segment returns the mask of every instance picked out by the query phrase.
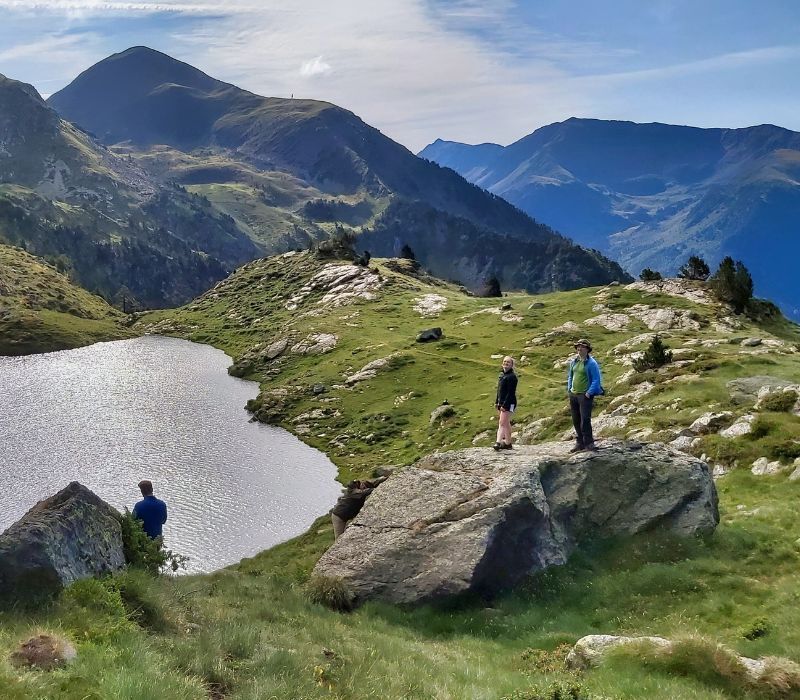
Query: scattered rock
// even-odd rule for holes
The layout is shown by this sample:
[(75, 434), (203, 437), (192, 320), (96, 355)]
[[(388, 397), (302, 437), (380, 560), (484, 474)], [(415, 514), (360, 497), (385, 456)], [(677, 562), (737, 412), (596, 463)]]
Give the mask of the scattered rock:
[(363, 367), (357, 372), (351, 375), (345, 379), (346, 384), (350, 385), (373, 378), (377, 375), (378, 370), (385, 368), (393, 357), (391, 355), (384, 358), (379, 358), (372, 361)]
[(48, 671), (65, 666), (77, 658), (77, 652), (72, 643), (62, 637), (51, 634), (39, 634), (20, 644), (19, 648), (11, 654), (9, 659), (12, 665), (18, 668), (35, 668), (41, 670)]
[(326, 392), (326, 388), (325, 385), (321, 384), (314, 384), (312, 387), (312, 394), (317, 395), (318, 395), (322, 394)]
[(754, 337), (750, 337), (752, 338), (747, 338), (741, 341), (740, 345), (743, 347), (754, 347), (758, 346), (762, 344), (762, 338)]
[[(588, 635), (579, 640), (567, 656), (566, 663), (569, 668), (575, 670), (585, 670), (602, 662), (606, 654), (613, 649), (623, 646), (636, 645), (649, 648), (660, 654), (670, 653), (681, 643), (656, 636), (645, 636), (637, 637), (602, 635)], [(770, 668), (790, 669), (793, 675), (800, 673), (800, 668), (792, 661), (778, 657), (761, 657), (757, 659), (741, 656), (717, 644), (718, 655), (731, 658), (728, 664), (737, 662), (744, 671), (747, 683), (757, 686), (763, 686), (768, 690), (774, 690), (775, 686), (770, 677)]]
[(793, 464), (794, 469), (790, 475), (789, 478), (790, 481), (797, 481), (800, 477), (800, 458), (796, 458)]
[(472, 440), (472, 445), (477, 445), (482, 442), (488, 441), (492, 434), (488, 431), (482, 431), (474, 436)]
[(755, 403), (759, 394), (766, 386), (772, 391), (793, 385), (792, 382), (777, 377), (766, 375), (756, 375), (758, 376), (745, 377), (732, 380), (727, 383), (727, 387), (733, 401), (739, 404), (744, 404)]
[(784, 468), (780, 461), (770, 461), (765, 457), (761, 457), (754, 461), (751, 468), (751, 472), (755, 475), (774, 475), (780, 473)]
[(750, 433), (752, 430), (752, 423), (755, 418), (755, 416), (751, 414), (745, 414), (745, 415), (738, 417), (734, 423), (729, 427), (719, 432), (719, 435), (726, 438), (735, 438)]
[(125, 564), (119, 513), (90, 490), (77, 482), (73, 482), (56, 494), (38, 503), (0, 536), (0, 605), (50, 597), (59, 593), (61, 589), (82, 578), (105, 575), (123, 569)]
[(435, 294), (427, 294), (422, 297), (414, 299), (414, 303), (413, 309), (423, 317), (436, 317), (447, 307), (448, 301), (446, 297)]
[(631, 318), (627, 314), (617, 313), (605, 313), (588, 319), (583, 323), (586, 325), (598, 325), (609, 330), (616, 331), (624, 330), (629, 325)]
[(714, 299), (705, 286), (698, 282), (679, 278), (666, 278), (661, 280), (651, 281), (637, 281), (627, 285), (625, 289), (632, 289), (647, 293), (661, 294), (683, 298), (702, 305), (710, 305), (714, 303)]
[(568, 454), (569, 445), (556, 443), (517, 447), (512, 451), (495, 452), (489, 448), (473, 448), (431, 455), (398, 473), (374, 492), (352, 524), (317, 563), (314, 574), (339, 578), (354, 593), (356, 600), (379, 599), (395, 603), (413, 603), (472, 592), (489, 596), (514, 585), (532, 572), (565, 562), (584, 537), (594, 538), (635, 533), (660, 527), (685, 535), (712, 531), (719, 521), (716, 492), (707, 464), (660, 444), (610, 442), (595, 453)]
[(448, 405), (440, 405), (430, 413), (430, 424), (432, 425), (447, 418), (454, 416), (456, 412), (452, 405), (446, 404)]
[(629, 644), (645, 644), (660, 648), (667, 648), (671, 647), (671, 642), (665, 638), (654, 636), (633, 637), (606, 635), (587, 635), (578, 640), (567, 656), (566, 663), (569, 668), (576, 670), (585, 670), (600, 663), (607, 652), (617, 647)]
[(291, 352), (297, 354), (315, 355), (327, 353), (335, 348), (338, 342), (338, 338), (336, 335), (327, 333), (312, 333), (291, 348)]
[(416, 342), (422, 343), (436, 341), (443, 337), (443, 333), (441, 327), (436, 327), (424, 330), (419, 333), (416, 338)]
[(264, 358), (268, 360), (273, 360), (282, 354), (286, 350), (289, 341), (286, 337), (273, 342), (261, 353)]
[(356, 265), (340, 263), (328, 263), (319, 271), (292, 297), (285, 304), (286, 309), (293, 311), (311, 294), (315, 292), (324, 292), (318, 304), (333, 307), (339, 307), (361, 300), (371, 300), (376, 297), (376, 293), (384, 284), (382, 277), (368, 268)]
[(604, 435), (610, 431), (625, 428), (629, 421), (628, 415), (613, 415), (601, 413), (592, 420), (593, 432), (595, 436)]
[(528, 310), (532, 310), (537, 309), (544, 308), (545, 304), (541, 302), (534, 302), (528, 306)]
[(513, 309), (512, 304), (508, 303), (503, 303), (500, 307), (501, 312), (502, 311), (507, 311)]
[(521, 444), (532, 444), (536, 438), (553, 419), (550, 417), (543, 417), (525, 425), (519, 427), (515, 435), (513, 433), (511, 437), (516, 437), (516, 441)]
[(679, 451), (689, 452), (692, 446), (692, 444), (695, 438), (691, 436), (680, 435), (668, 444)]
[(685, 310), (667, 307), (652, 307), (641, 304), (630, 306), (628, 313), (641, 321), (652, 331), (661, 331), (673, 329), (690, 330), (700, 330), (700, 324), (692, 316), (692, 312)]
[(693, 433), (703, 435), (718, 432), (724, 426), (730, 423), (733, 416), (732, 412), (726, 411), (716, 413), (710, 412), (704, 414), (699, 417), (689, 426), (689, 430)]

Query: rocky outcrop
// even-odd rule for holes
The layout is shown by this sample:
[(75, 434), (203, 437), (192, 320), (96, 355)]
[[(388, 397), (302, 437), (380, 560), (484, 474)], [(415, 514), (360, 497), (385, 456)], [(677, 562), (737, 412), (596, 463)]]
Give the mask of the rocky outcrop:
[(122, 569), (125, 565), (119, 513), (91, 491), (77, 482), (73, 482), (52, 497), (40, 502), (0, 536), (0, 605), (7, 605), (57, 594), (62, 588), (82, 578), (107, 574)]
[(418, 334), (416, 338), (416, 342), (423, 343), (435, 341), (439, 340), (443, 337), (443, 333), (441, 327), (433, 327), (435, 328), (426, 329), (422, 331)]
[(569, 444), (547, 443), (497, 453), (487, 448), (474, 448), (432, 455), (397, 473), (374, 491), (356, 520), (316, 564), (316, 575), (341, 578), (358, 600), (380, 599), (396, 603), (411, 603), (472, 592), (487, 596), (510, 587), (533, 572), (565, 562), (580, 541), (661, 528), (687, 535), (714, 530), (719, 518), (715, 488), (707, 464), (661, 444), (608, 442), (597, 453), (568, 454)]

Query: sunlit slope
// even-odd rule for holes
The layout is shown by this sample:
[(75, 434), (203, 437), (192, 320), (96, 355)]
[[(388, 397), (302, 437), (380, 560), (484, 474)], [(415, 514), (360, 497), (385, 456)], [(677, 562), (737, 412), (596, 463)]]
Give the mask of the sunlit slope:
[(99, 341), (128, 337), (132, 334), (123, 325), (125, 316), (102, 299), (78, 287), (52, 266), (20, 249), (0, 244), (0, 354), (13, 355), (41, 352), (77, 347)]

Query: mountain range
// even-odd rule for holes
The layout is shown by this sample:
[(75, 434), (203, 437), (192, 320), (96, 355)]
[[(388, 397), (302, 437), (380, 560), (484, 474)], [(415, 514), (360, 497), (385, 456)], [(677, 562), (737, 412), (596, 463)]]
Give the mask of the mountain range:
[(357, 246), (378, 255), (396, 255), (404, 244), (411, 246), (420, 262), (440, 276), (456, 279), (473, 288), (480, 287), (487, 276), (498, 275), (504, 286), (539, 291), (628, 279), (622, 268), (593, 251), (584, 249), (499, 198), (470, 183), (456, 173), (419, 158), (348, 111), (326, 102), (262, 97), (213, 78), (195, 68), (156, 51), (137, 46), (99, 62), (49, 98), (47, 104), (65, 120), (89, 134), (110, 153), (132, 165), (161, 187), (178, 187), (234, 221), (236, 227), (263, 254), (304, 247), (344, 227), (359, 235)]
[(713, 268), (726, 254), (743, 261), (754, 277), (756, 293), (776, 301), (791, 317), (800, 318), (800, 282), (793, 259), (800, 253), (797, 225), (800, 215), (800, 134), (770, 124), (738, 129), (703, 129), (691, 127), (575, 118), (546, 126), (505, 147), (490, 143), (474, 145), (437, 140), (418, 154), (458, 172), (472, 182), (504, 198), (541, 221), (572, 236), (579, 244), (597, 249), (621, 263), (629, 271), (636, 274), (646, 267), (673, 275), (691, 254), (701, 255)]

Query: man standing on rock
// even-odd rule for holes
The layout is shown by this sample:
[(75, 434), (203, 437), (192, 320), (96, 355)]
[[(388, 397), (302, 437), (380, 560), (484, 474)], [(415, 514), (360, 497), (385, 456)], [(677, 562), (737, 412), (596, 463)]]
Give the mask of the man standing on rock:
[(143, 499), (135, 504), (133, 511), (133, 516), (142, 521), (144, 531), (150, 538), (155, 539), (162, 536), (162, 527), (167, 519), (167, 508), (165, 502), (157, 498), (153, 494), (153, 486), (151, 481), (147, 480), (143, 480), (138, 483)]
[(594, 397), (603, 393), (600, 368), (598, 363), (591, 355), (592, 347), (588, 340), (581, 339), (576, 342), (575, 347), (578, 354), (576, 358), (572, 359), (569, 365), (567, 380), (567, 388), (573, 422), (576, 433), (576, 444), (570, 452), (591, 451), (596, 451), (591, 424), (591, 416)]

